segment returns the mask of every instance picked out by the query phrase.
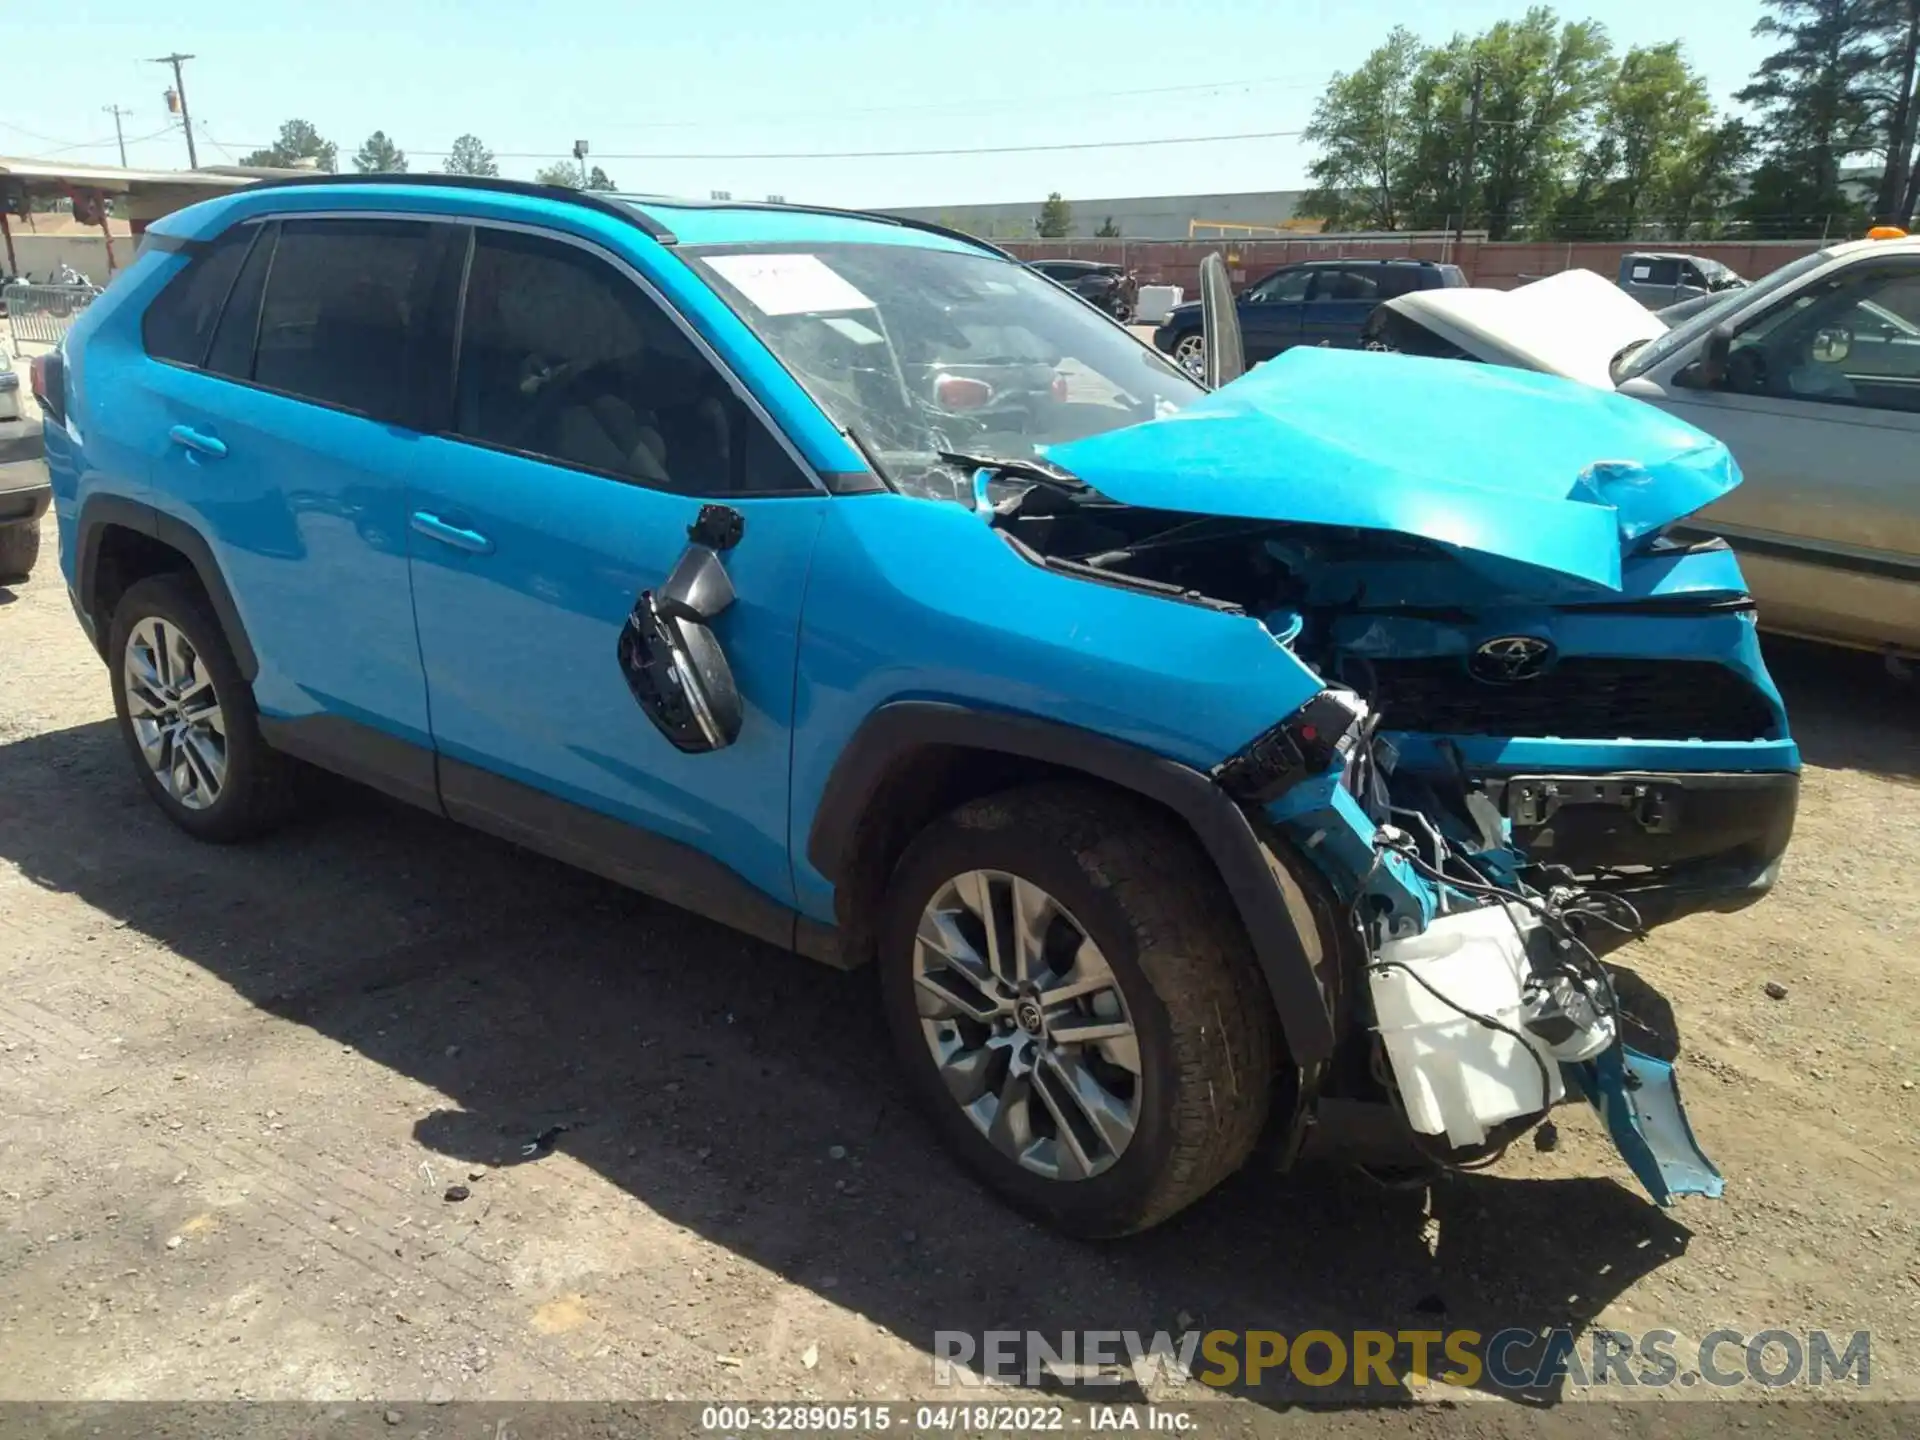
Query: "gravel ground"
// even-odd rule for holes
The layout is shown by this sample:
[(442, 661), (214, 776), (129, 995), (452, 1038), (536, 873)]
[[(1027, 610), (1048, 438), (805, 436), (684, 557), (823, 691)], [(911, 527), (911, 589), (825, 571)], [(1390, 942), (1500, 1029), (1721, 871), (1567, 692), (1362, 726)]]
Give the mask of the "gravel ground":
[(1162, 1230), (1115, 1246), (1076, 1246), (1015, 1219), (955, 1171), (897, 1097), (869, 976), (839, 974), (345, 784), (322, 785), (312, 817), (252, 848), (205, 848), (171, 829), (140, 791), (112, 725), (106, 676), (67, 609), (48, 520), (42, 569), (0, 603), (0, 1399), (363, 1400), (928, 1397), (935, 1330), (1575, 1326), (1873, 1331), (1873, 1394), (1918, 1397), (1920, 1012), (1916, 951), (1920, 713), (1915, 694), (1857, 658), (1781, 647), (1775, 658), (1809, 762), (1797, 839), (1778, 893), (1748, 913), (1683, 921), (1621, 956), (1674, 1007), (1694, 1128), (1729, 1179), (1725, 1201), (1649, 1206), (1586, 1115), (1567, 1110), (1552, 1154), (1521, 1146), (1488, 1172), (1398, 1192), (1328, 1168), (1286, 1178), (1246, 1175)]

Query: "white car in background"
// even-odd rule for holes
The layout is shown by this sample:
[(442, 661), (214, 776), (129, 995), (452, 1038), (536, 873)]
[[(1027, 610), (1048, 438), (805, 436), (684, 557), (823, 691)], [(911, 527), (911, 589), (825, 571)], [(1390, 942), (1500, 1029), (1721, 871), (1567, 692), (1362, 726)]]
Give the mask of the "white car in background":
[(1840, 244), (1795, 260), (1742, 289), (1732, 290), (1672, 328), (1603, 276), (1573, 270), (1506, 292), (1470, 288), (1417, 292), (1383, 303), (1370, 323), (1365, 343), (1376, 348), (1480, 361), (1560, 374), (1656, 404), (1723, 440), (1740, 463), (1746, 482), (1697, 518), (1738, 551), (1765, 629), (1910, 657), (1920, 655), (1920, 238), (1892, 236)]

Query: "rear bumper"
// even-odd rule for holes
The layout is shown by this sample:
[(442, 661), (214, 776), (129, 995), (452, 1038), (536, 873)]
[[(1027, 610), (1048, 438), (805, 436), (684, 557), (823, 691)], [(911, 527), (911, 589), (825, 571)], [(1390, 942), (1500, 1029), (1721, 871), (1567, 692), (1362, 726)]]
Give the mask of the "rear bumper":
[(37, 521), (47, 509), (51, 499), (51, 487), (44, 455), (43, 433), (39, 423), (19, 420), (0, 421), (0, 524)]
[(1559, 865), (1631, 900), (1649, 925), (1697, 912), (1729, 912), (1753, 903), (1770, 892), (1793, 829), (1800, 787), (1797, 772), (1716, 773), (1628, 772), (1601, 774), (1516, 774), (1489, 781), (1487, 787), (1512, 825), (1514, 842), (1537, 862)]

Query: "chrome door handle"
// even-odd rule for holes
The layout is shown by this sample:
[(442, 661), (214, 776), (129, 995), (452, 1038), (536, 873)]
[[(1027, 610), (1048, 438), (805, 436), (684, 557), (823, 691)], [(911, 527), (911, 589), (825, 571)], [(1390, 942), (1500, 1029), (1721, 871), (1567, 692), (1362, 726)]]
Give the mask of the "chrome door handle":
[(411, 530), (465, 552), (477, 554), (490, 554), (494, 548), (491, 540), (478, 532), (453, 525), (428, 512), (421, 511), (412, 513), (410, 521)]
[(210, 458), (224, 458), (228, 452), (226, 444), (215, 436), (206, 434), (182, 423), (174, 426), (168, 431), (170, 440), (187, 449)]

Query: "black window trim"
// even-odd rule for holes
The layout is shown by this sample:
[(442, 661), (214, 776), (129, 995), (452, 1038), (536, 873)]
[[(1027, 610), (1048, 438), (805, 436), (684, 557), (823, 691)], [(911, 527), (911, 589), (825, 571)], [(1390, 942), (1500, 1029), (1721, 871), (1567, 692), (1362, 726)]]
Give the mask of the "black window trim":
[[(1834, 268), (1812, 271), (1790, 289), (1779, 294), (1757, 312), (1743, 317), (1732, 338), (1735, 345), (1750, 331), (1807, 296), (1817, 287), (1829, 282), (1846, 283), (1863, 271), (1873, 271), (1883, 276), (1920, 275), (1920, 256), (1905, 253), (1880, 256), (1870, 254)], [(1916, 415), (1918, 411), (1896, 410), (1823, 396), (1778, 397), (1797, 403), (1822, 405), (1845, 413)], [(1698, 339), (1678, 354), (1686, 358), (1676, 366), (1672, 355), (1653, 368), (1671, 367), (1664, 384), (1674, 386), (1699, 358)], [(1701, 393), (1738, 396), (1742, 393), (1717, 386), (1704, 388)]]
[[(313, 219), (398, 221), (422, 224), (428, 229), (430, 246), (434, 231), (458, 228), (441, 223), (440, 217), (416, 213), (354, 210), (333, 212), (275, 212), (247, 217), (203, 243), (210, 248), (234, 229), (243, 226), (259, 226), (259, 233), (272, 232), (275, 249), (268, 261), (268, 270), (262, 281), (262, 307), (257, 315), (248, 375), (243, 377), (206, 369), (205, 361), (241, 274), (238, 270), (224, 297), (198, 364), (156, 356), (142, 349), (151, 362), (197, 373), (210, 380), (233, 385), (362, 420), (384, 427), (402, 429), (414, 434), (430, 434), (404, 422), (377, 416), (333, 401), (264, 384), (252, 376), (256, 367), (259, 330), (265, 311), (264, 299), (272, 280), (272, 268), (277, 259), (281, 222)], [(243, 258), (241, 271), (260, 237), (257, 233)]]
[(817, 494), (879, 493), (873, 486), (857, 483), (863, 476), (836, 473), (829, 479), (803, 455), (737, 373), (648, 277), (594, 241), (549, 226), (455, 213), (426, 213), (380, 209), (273, 210), (237, 222), (200, 244), (210, 248), (237, 226), (253, 225), (275, 233), (276, 254), (270, 258), (268, 274), (263, 279), (263, 315), (265, 287), (271, 284), (271, 260), (276, 259), (279, 228), (286, 221), (377, 220), (421, 223), (432, 229), (466, 232), (449, 353), (434, 361), (442, 370), (449, 397), (456, 383), (466, 290), (475, 234), (481, 228), (533, 235), (573, 245), (611, 264), (669, 317), (789, 457), (810, 487), (769, 491), (687, 491), (457, 434), (444, 422), (427, 429), (381, 419), (340, 404), (267, 386), (253, 379), (209, 371), (203, 366), (240, 271), (226, 291), (199, 365), (146, 354), (153, 362), (195, 372), (215, 381), (233, 384), (378, 424), (477, 447), (663, 493), (709, 499), (732, 497), (743, 499), (802, 497)]
[(630, 264), (590, 239), (545, 226), (486, 217), (449, 217), (468, 231), (456, 302), (457, 313), (452, 327), (454, 346), (447, 374), (449, 394), (456, 390), (468, 282), (479, 229), (522, 234), (567, 244), (612, 266), (617, 273), (640, 290), (694, 346), (696, 352), (712, 366), (754, 420), (763, 426), (802, 475), (806, 488), (747, 491), (732, 489), (683, 489), (596, 467), (461, 434), (446, 425), (433, 432), (436, 438), (554, 466), (659, 493), (705, 499), (782, 499), (834, 494), (818, 470), (801, 453), (728, 363), (653, 283)]

